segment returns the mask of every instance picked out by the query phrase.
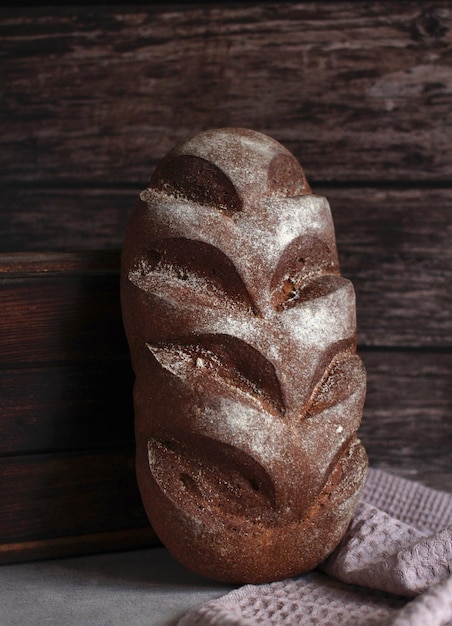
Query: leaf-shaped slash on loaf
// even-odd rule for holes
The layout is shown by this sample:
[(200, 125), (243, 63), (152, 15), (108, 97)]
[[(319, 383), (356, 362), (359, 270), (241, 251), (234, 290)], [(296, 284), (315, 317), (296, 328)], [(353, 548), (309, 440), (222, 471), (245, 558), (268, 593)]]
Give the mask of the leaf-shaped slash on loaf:
[(146, 292), (154, 294), (179, 306), (208, 307), (216, 307), (230, 305), (257, 316), (257, 310), (242, 279), (233, 263), (224, 253), (214, 246), (203, 241), (184, 238), (166, 238), (153, 242), (136, 258), (128, 277), (133, 284)]
[(271, 281), (272, 305), (278, 311), (283, 311), (300, 303), (328, 295), (349, 282), (340, 275), (336, 249), (315, 236), (301, 236), (292, 241), (282, 253)]
[(185, 441), (152, 439), (148, 440), (148, 453), (149, 467), (155, 480), (167, 497), (188, 512), (211, 523), (213, 514), (217, 517), (220, 510), (222, 520), (226, 516), (232, 521), (242, 517), (263, 521), (273, 519), (272, 513), (277, 506), (277, 502), (274, 485), (269, 475), (258, 462), (235, 447), (201, 435), (197, 435)]
[(164, 342), (156, 344), (145, 344), (162, 367), (178, 377), (196, 384), (200, 380), (215, 379), (216, 384), (224, 384), (230, 389), (245, 395), (257, 402), (269, 412), (279, 414), (284, 414), (284, 403), (281, 388), (273, 365), (257, 350), (242, 340), (229, 335), (219, 334), (205, 334), (175, 343), (171, 342)]
[(364, 402), (365, 387), (366, 381), (366, 371), (363, 363), (358, 355), (345, 352), (336, 355), (331, 361), (320, 380), (314, 389), (307, 409), (306, 418), (320, 413), (324, 410), (341, 403), (357, 393), (361, 394), (361, 401)]
[(203, 158), (193, 155), (176, 155), (173, 151), (159, 164), (152, 176), (150, 186), (154, 189), (193, 202), (215, 207), (229, 215), (241, 210), (243, 203), (230, 179), (217, 166)]

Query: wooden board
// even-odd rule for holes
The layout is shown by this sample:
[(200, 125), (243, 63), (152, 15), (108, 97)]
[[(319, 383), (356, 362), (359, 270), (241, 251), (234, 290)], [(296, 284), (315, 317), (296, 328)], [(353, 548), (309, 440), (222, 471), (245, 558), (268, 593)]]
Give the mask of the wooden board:
[(87, 534), (79, 534), (60, 537), (53, 537), (48, 539), (13, 542), (0, 544), (0, 564), (14, 563), (26, 561), (78, 556), (85, 554), (105, 552), (113, 552), (123, 550), (134, 550), (149, 547), (162, 546), (151, 527), (136, 528), (107, 532), (98, 532)]
[(137, 7), (51, 8), (3, 9), (0, 13), (2, 84), (2, 116), (7, 122), (0, 139), (0, 176), (2, 180), (54, 184), (140, 182), (148, 180), (150, 168), (182, 137), (207, 127), (244, 126), (265, 132), (284, 142), (302, 162), (311, 180), (440, 180), (450, 176), (449, 133), (452, 123), (451, 5), (440, 1), (391, 3), (337, 2), (332, 1), (191, 5), (175, 8), (165, 4)]
[(0, 543), (23, 541), (34, 539), (44, 539), (64, 535), (93, 533), (101, 528), (103, 532), (147, 525), (135, 482), (133, 449), (120, 448), (106, 452), (36, 455), (31, 455), (0, 458), (2, 515), (0, 521)]
[(53, 187), (37, 188), (27, 185), (18, 184), (4, 187), (2, 199), (2, 214), (3, 218), (0, 222), (0, 248), (2, 252), (43, 251), (73, 251), (88, 250), (94, 251), (112, 249), (116, 251), (121, 248), (128, 215), (135, 202), (139, 192), (146, 187), (146, 180), (141, 185), (128, 189), (119, 188), (113, 189), (104, 187), (95, 189), (86, 188), (83, 184), (67, 189), (58, 189)]
[(368, 374), (368, 387), (363, 419), (360, 433), (369, 455), (371, 465), (385, 469), (436, 488), (452, 492), (452, 395), (452, 352), (426, 352), (373, 350), (361, 352)]
[(142, 507), (136, 484), (134, 472), (133, 449), (120, 449), (101, 453), (85, 453), (0, 457), (0, 500), (2, 504), (2, 514), (0, 518), (0, 563), (33, 558), (74, 554), (74, 545), (79, 553), (144, 545), (156, 545), (156, 538), (150, 527)]
[(134, 461), (132, 391), (133, 378), (123, 331), (119, 301), (119, 251), (76, 253), (21, 253), (0, 255), (0, 332), (2, 339), (0, 347), (0, 498), (2, 513), (0, 524), (0, 562), (55, 556), (155, 544), (156, 540), (142, 509), (135, 478)]
[(133, 377), (129, 361), (122, 360), (117, 362), (85, 363), (66, 365), (47, 365), (0, 370), (0, 455), (7, 455), (55, 451), (88, 449), (93, 450), (127, 444), (134, 446), (132, 393)]
[(375, 346), (452, 348), (452, 250), (449, 243), (452, 236), (452, 189), (402, 190), (366, 188), (362, 189), (331, 189), (328, 193), (335, 223), (340, 261), (343, 273), (353, 281), (357, 296), (359, 344)]

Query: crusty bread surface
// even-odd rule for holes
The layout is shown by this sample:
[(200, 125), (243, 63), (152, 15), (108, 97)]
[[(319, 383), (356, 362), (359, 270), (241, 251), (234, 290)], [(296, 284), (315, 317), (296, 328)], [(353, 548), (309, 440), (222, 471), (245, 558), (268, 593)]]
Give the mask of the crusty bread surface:
[(175, 147), (155, 169), (148, 187), (141, 193), (129, 220), (122, 254), (121, 293), (123, 317), (136, 379), (134, 390), (137, 479), (148, 518), (164, 545), (183, 565), (209, 578), (232, 583), (256, 583), (280, 579), (310, 570), (328, 556), (341, 539), (349, 523), (367, 474), (367, 455), (357, 435), (365, 397), (366, 373), (356, 350), (356, 322), (354, 286), (340, 274), (331, 212), (326, 199), (313, 193), (297, 160), (278, 142), (258, 132), (236, 127), (201, 132)]

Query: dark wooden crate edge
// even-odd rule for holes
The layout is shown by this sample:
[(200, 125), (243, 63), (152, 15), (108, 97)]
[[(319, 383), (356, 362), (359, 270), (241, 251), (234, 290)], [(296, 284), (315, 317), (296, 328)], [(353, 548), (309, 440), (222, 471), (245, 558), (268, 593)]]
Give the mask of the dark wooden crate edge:
[(142, 507), (134, 472), (134, 451), (128, 448), (118, 450), (78, 451), (61, 452), (57, 454), (25, 455), (11, 455), (0, 457), (0, 499), (2, 510), (0, 525), (0, 563), (7, 563), (149, 547), (157, 543), (156, 536), (147, 519)]
[[(85, 432), (85, 441), (82, 436), (64, 451), (64, 440), (55, 448), (46, 446), (41, 450), (24, 450), (18, 445), (0, 457), (3, 466), (2, 483), (5, 488), (8, 482), (8, 476), (17, 464), (30, 462), (42, 469), (45, 480), (42, 487), (46, 493), (40, 494), (41, 484), (26, 474), (17, 474), (16, 481), (24, 480), (24, 498), (31, 498), (30, 511), (44, 497), (43, 507), (51, 506), (52, 488), (44, 487), (49, 481), (43, 466), (50, 461), (62, 467), (65, 462), (76, 492), (72, 498), (77, 504), (85, 492), (90, 493), (90, 480), (94, 483), (100, 473), (83, 475), (83, 458), (91, 459), (91, 463), (100, 470), (105, 466), (105, 477), (110, 487), (124, 496), (132, 487), (133, 463), (133, 444), (129, 425), (127, 431), (121, 430), (118, 434), (123, 436), (122, 447), (118, 448), (119, 442), (105, 436), (102, 447), (89, 431)], [(41, 527), (23, 539), (11, 526), (11, 533), (5, 533), (0, 544), (0, 564), (76, 556), (97, 553), (141, 549), (160, 545), (153, 528), (146, 526), (145, 516), (137, 513), (139, 498), (136, 486), (133, 490), (134, 515), (130, 512), (130, 519), (124, 519), (125, 513), (113, 523), (117, 528), (108, 528), (108, 523), (103, 524), (98, 514), (90, 530), (86, 521), (74, 519), (73, 523), (48, 529), (48, 537)], [(52, 281), (85, 279), (111, 282), (119, 276), (120, 250), (101, 250), (95, 251), (52, 252), (22, 252), (14, 254), (0, 254), (0, 284), (19, 284), (31, 280), (39, 287)], [(70, 374), (88, 365), (92, 376), (107, 367), (122, 370), (126, 364), (124, 355), (113, 353), (105, 357), (97, 351), (87, 360), (84, 354), (63, 354), (54, 361), (44, 358), (16, 364), (1, 360), (0, 365), (3, 373), (41, 373), (41, 378), (51, 371), (59, 369)], [(36, 414), (36, 389), (32, 399), (25, 397), (24, 403), (32, 413), (29, 418), (55, 420), (56, 411), (62, 408), (58, 403)], [(70, 493), (70, 484), (54, 490), (55, 508), (61, 507), (65, 490)], [(18, 419), (24, 428), (28, 425), (11, 404), (11, 413), (0, 414), (3, 419)], [(62, 398), (71, 402), (72, 411), (83, 410), (84, 403), (74, 406), (77, 388), (71, 396)], [(7, 505), (6, 515), (14, 526), (17, 522)], [(106, 433), (107, 416), (102, 416), (100, 428)], [(111, 324), (112, 332), (121, 333), (120, 324)], [(98, 408), (104, 411), (112, 409), (102, 403)], [(72, 435), (71, 424), (67, 424), (68, 438)], [(117, 302), (114, 306), (119, 311), (119, 281)], [(130, 380), (124, 383), (131, 393)], [(130, 415), (133, 422), (133, 414), (130, 401)], [(112, 460), (115, 468), (109, 473)], [(5, 425), (4, 435), (9, 434)], [(78, 391), (84, 393), (83, 385)], [(58, 332), (58, 323), (54, 328)]]
[(37, 560), (71, 557), (117, 551), (123, 551), (157, 547), (161, 545), (152, 528), (138, 528), (101, 533), (96, 533), (54, 538), (42, 540), (0, 544), (0, 565)]

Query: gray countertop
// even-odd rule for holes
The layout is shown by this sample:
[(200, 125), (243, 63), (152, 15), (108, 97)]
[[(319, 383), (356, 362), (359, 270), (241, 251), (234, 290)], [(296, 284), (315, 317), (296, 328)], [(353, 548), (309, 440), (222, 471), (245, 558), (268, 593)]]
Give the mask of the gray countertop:
[(174, 626), (188, 610), (209, 600), (225, 594), (232, 588), (203, 578), (188, 571), (180, 565), (162, 548), (144, 550), (0, 566), (0, 626), (88, 626)]

